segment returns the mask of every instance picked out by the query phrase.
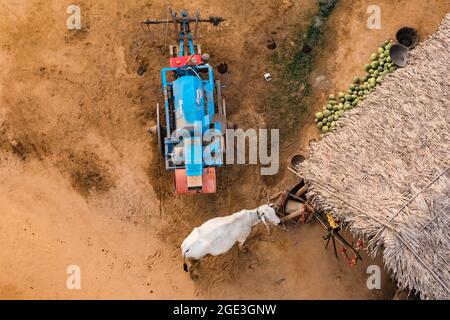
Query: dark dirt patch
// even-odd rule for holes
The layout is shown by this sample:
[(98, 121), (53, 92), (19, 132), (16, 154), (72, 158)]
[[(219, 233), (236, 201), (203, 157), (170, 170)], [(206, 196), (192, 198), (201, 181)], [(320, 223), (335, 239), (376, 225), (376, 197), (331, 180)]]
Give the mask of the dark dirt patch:
[(148, 65), (149, 64), (145, 63), (141, 65), (140, 65), (137, 71), (137, 74), (140, 76), (145, 75), (143, 74), (147, 71)]
[(101, 159), (94, 153), (87, 151), (77, 153), (70, 152), (67, 160), (60, 164), (60, 167), (67, 168), (70, 178), (71, 184), (75, 190), (76, 190), (82, 195), (86, 197), (95, 192), (102, 193), (107, 191), (115, 185), (109, 170), (106, 164), (107, 162)]
[(27, 156), (27, 154), (31, 152), (31, 150), (25, 146), (20, 142), (18, 142), (11, 145), (13, 153), (23, 160), (26, 160)]
[(10, 130), (8, 125), (4, 123), (5, 124), (0, 125), (0, 150), (11, 152), (16, 156), (23, 161), (33, 158), (41, 160), (50, 153), (48, 146), (45, 142), (43, 134), (34, 134), (30, 132), (26, 133), (27, 134), (20, 133), (13, 135)]
[(275, 41), (273, 39), (269, 39), (271, 40), (268, 40), (266, 45), (268, 49), (272, 50), (276, 49), (277, 46)]
[(65, 42), (68, 43), (75, 41), (77, 41), (82, 40), (86, 38), (89, 32), (87, 28), (83, 28), (79, 30), (68, 30), (66, 33), (65, 38)]

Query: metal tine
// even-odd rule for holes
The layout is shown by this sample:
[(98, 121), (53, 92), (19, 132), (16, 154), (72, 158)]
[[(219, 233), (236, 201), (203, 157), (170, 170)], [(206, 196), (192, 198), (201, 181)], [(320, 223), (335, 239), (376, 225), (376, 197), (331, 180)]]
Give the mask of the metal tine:
[(331, 232), (332, 232), (331, 239), (332, 237), (333, 246), (336, 259), (337, 258), (338, 258), (337, 248), (336, 245), (335, 238), (333, 233), (333, 229)]
[(325, 247), (325, 249), (327, 249), (330, 241), (331, 237), (328, 237), (327, 240)]

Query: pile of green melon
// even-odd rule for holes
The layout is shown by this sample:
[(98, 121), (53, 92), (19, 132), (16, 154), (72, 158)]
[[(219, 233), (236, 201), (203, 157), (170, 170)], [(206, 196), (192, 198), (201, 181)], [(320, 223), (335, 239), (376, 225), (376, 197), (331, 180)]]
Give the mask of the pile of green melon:
[(370, 55), (371, 64), (365, 64), (365, 75), (362, 77), (355, 77), (346, 92), (340, 92), (336, 95), (330, 93), (327, 105), (323, 107), (323, 112), (316, 112), (315, 119), (318, 128), (325, 134), (336, 127), (336, 122), (346, 111), (358, 106), (363, 101), (365, 97), (373, 91), (376, 86), (382, 83), (385, 76), (398, 68), (392, 61), (390, 55), (390, 49), (394, 41), (390, 40), (385, 42), (379, 47), (377, 52)]

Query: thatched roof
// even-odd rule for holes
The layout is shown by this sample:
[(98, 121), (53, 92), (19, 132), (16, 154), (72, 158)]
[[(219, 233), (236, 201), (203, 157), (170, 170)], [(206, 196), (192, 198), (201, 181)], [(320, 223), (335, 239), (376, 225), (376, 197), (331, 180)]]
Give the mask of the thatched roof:
[(298, 169), (309, 185), (308, 196), (318, 208), (331, 211), (335, 216), (347, 222), (351, 230), (369, 239), (369, 252), (373, 255), (382, 252), (385, 265), (392, 273), (400, 286), (418, 291), (422, 299), (450, 299), (450, 87), (450, 14), (448, 14), (437, 32), (423, 42), (411, 52), (409, 66), (394, 72), (357, 108), (349, 112), (338, 121), (337, 130), (327, 134), (317, 143), (312, 145), (309, 157)]

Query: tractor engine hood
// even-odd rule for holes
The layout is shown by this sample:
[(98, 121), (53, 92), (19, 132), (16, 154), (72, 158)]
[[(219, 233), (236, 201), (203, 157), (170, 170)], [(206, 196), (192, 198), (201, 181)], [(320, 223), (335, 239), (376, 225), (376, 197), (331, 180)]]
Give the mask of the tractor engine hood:
[[(193, 134), (195, 125), (203, 127), (203, 122), (205, 115), (203, 88), (202, 80), (199, 77), (187, 75), (176, 79), (173, 83), (173, 89), (175, 108), (176, 126), (178, 129), (183, 128), (187, 129)], [(193, 137), (193, 136), (188, 139), (184, 139), (184, 149), (186, 173), (187, 177), (201, 176), (203, 171), (202, 146), (201, 137)]]
[(204, 98), (203, 91), (204, 90), (202, 81), (199, 77), (187, 75), (189, 76), (184, 76), (177, 79), (173, 82), (173, 89), (176, 119), (176, 128), (193, 128), (195, 124), (203, 123), (203, 120), (205, 116)]

